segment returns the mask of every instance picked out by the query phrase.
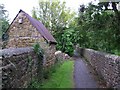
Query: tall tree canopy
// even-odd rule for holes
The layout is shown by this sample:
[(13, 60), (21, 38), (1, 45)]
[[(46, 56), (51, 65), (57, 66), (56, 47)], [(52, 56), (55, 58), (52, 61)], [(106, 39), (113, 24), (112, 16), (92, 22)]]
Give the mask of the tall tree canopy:
[(55, 37), (56, 37), (56, 36), (57, 33), (61, 33), (63, 29), (64, 28), (65, 28), (73, 21), (73, 17), (75, 14), (75, 13), (70, 11), (70, 9), (66, 8), (65, 4), (66, 4), (65, 2), (61, 2), (58, 0), (53, 1), (49, 0), (50, 1), (46, 0), (48, 1), (44, 2), (39, 1), (39, 7), (35, 8), (35, 6), (32, 11), (32, 16), (37, 19), (41, 21), (42, 21), (43, 24), (52, 32)]
[[(83, 39), (79, 41), (79, 43), (82, 47), (86, 47), (95, 49), (103, 51), (112, 52), (110, 53), (119, 52), (120, 50), (120, 19), (120, 12), (116, 9), (117, 2), (101, 2), (97, 5), (92, 4), (94, 3), (89, 3), (89, 5), (88, 6), (82, 5), (80, 6), (79, 11), (78, 25), (77, 30), (78, 28), (79, 32), (83, 31), (80, 36), (82, 35), (85, 38), (80, 38)], [(112, 4), (112, 9), (110, 9), (108, 8), (110, 3)], [(106, 8), (103, 8), (104, 7)]]
[(58, 0), (53, 1), (49, 0), (45, 1), (47, 2), (43, 2), (39, 1), (39, 7), (34, 8), (36, 7), (34, 7), (32, 11), (32, 16), (37, 19), (41, 21), (42, 21), (42, 22), (50, 31), (56, 39), (57, 41), (57, 49), (59, 49), (63, 51), (64, 52), (69, 53), (67, 54), (72, 54), (73, 49), (72, 46), (73, 48), (72, 44), (73, 46), (71, 39), (69, 39), (69, 36), (71, 36), (73, 31), (70, 30), (72, 29), (67, 29), (66, 31), (66, 27), (67, 28), (73, 27), (75, 23), (74, 19), (75, 17), (75, 12), (71, 11), (70, 9), (66, 7), (66, 2), (61, 2)]
[[(103, 2), (100, 0), (99, 6), (102, 8), (102, 7), (106, 8), (103, 10), (113, 10), (115, 12), (116, 16), (119, 20), (120, 22), (120, 14), (118, 10), (117, 5), (118, 5), (120, 1), (118, 0), (113, 0), (115, 1), (111, 0), (106, 0), (108, 1), (104, 0), (102, 0), (106, 2)], [(112, 8), (111, 9), (109, 8), (110, 6), (110, 4)]]

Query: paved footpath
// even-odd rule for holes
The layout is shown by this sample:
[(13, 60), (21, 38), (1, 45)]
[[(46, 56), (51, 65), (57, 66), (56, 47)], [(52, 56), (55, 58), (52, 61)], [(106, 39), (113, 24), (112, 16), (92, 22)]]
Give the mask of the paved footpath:
[(98, 86), (96, 82), (90, 73), (85, 63), (81, 58), (77, 58), (76, 60), (75, 58), (74, 69), (74, 76), (75, 88), (97, 88)]

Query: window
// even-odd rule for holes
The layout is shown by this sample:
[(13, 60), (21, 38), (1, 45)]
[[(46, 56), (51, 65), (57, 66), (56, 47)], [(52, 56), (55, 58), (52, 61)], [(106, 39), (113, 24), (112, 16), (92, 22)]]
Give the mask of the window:
[(23, 19), (21, 18), (20, 17), (18, 22), (20, 23), (18, 24), (22, 24), (23, 23)]

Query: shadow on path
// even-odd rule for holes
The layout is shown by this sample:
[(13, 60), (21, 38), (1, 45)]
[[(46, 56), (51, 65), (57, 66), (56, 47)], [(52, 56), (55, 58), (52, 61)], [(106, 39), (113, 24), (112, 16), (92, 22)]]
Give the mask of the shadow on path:
[(87, 67), (84, 61), (80, 58), (76, 58), (74, 64), (74, 76), (75, 88), (98, 88), (97, 82), (95, 81)]

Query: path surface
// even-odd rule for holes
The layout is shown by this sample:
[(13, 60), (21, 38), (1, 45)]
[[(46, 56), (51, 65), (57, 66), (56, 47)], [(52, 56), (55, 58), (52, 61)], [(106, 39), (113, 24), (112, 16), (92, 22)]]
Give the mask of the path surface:
[(87, 67), (84, 61), (83, 62), (81, 58), (77, 58), (76, 60), (75, 58), (74, 71), (74, 76), (75, 88), (97, 88), (98, 86), (96, 82), (90, 73), (90, 72)]

